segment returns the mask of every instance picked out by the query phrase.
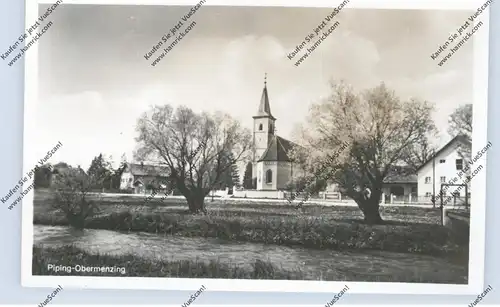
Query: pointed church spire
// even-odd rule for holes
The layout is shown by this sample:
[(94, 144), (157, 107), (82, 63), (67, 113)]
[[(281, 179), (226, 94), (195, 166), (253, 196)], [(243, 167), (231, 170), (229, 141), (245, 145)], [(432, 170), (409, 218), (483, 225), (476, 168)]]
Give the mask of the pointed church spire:
[(264, 86), (257, 114), (257, 115), (253, 117), (269, 117), (273, 119), (275, 119), (272, 115), (271, 113), (269, 100), (267, 88), (267, 73), (265, 73), (264, 84)]

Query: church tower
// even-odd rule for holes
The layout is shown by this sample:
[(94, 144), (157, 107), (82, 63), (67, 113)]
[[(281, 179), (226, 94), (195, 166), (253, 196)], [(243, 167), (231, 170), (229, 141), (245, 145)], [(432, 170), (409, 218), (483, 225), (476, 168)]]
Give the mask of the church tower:
[(275, 122), (276, 120), (271, 113), (269, 100), (267, 86), (267, 72), (264, 81), (264, 85), (259, 106), (257, 113), (253, 118), (254, 122), (253, 125), (253, 156), (252, 179), (257, 177), (256, 165), (257, 167), (257, 162), (266, 150), (268, 147), (274, 136), (275, 130)]

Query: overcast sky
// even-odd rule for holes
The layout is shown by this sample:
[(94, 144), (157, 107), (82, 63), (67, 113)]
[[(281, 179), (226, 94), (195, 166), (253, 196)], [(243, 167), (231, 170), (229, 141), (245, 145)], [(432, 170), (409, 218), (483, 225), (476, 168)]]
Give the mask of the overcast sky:
[(336, 18), (341, 24), (298, 68), (286, 56), (332, 11), (324, 8), (218, 7), (203, 6), (195, 15), (196, 27), (154, 68), (142, 57), (191, 7), (86, 5), (62, 4), (52, 15), (53, 24), (39, 42), (39, 107), (36, 142), (38, 151), (45, 152), (60, 140), (64, 144), (52, 163), (62, 161), (87, 167), (93, 157), (101, 152), (118, 160), (124, 152), (130, 160), (134, 146), (136, 118), (152, 104), (186, 105), (196, 111), (209, 110), (226, 111), (248, 128), (252, 127), (252, 115), (256, 114), (262, 90), (264, 73), (268, 72), (268, 87), (272, 113), (277, 119), (277, 131), (280, 136), (293, 140), (292, 130), (296, 124), (303, 121), (310, 105), (328, 94), (328, 80), (342, 78), (360, 90), (371, 87), (383, 81), (403, 98), (414, 96), (437, 103), (434, 118), (442, 135), (440, 143), (448, 142), (447, 117), (457, 106), (472, 101), (472, 41), (467, 42), (442, 68), (429, 58), (440, 44), (468, 18), (469, 12), (443, 11), (344, 9)]

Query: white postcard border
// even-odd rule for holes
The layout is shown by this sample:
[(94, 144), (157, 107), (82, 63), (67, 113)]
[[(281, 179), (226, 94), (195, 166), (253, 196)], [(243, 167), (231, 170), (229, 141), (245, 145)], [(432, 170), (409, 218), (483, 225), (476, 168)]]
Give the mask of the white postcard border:
[[(471, 184), (474, 191), (471, 202), (480, 205), (472, 206), (471, 211), (469, 274), (469, 285), (399, 283), (312, 281), (239, 280), (227, 279), (155, 278), (137, 277), (96, 277), (62, 276), (32, 276), (33, 218), (33, 190), (23, 198), (22, 220), (21, 282), (24, 287), (55, 287), (59, 284), (66, 288), (183, 290), (197, 290), (203, 283), (209, 291), (296, 292), (319, 292), (332, 293), (340, 291), (347, 283), (350, 293), (397, 294), (469, 294), (474, 295), (482, 292), (484, 287), (485, 218), (486, 192), (486, 171), (481, 171), (474, 178)], [(489, 23), (489, 6), (479, 19), (484, 22), (480, 30), (474, 34), (474, 56), (473, 153), (484, 147), (487, 142), (487, 123)], [(35, 150), (29, 141), (34, 135), (36, 128), (33, 124), (36, 112), (38, 92), (38, 44), (34, 44), (25, 55), (25, 82), (23, 175), (41, 158), (34, 154)], [(391, 0), (351, 0), (345, 8), (414, 9), (462, 9), (475, 10), (485, 2), (480, 0), (415, 0), (411, 1)], [(237, 2), (226, 0), (210, 0), (204, 5), (259, 6), (321, 7), (334, 7), (331, 1), (310, 0), (306, 2), (297, 0), (241, 0)], [(199, 1), (185, 0), (89, 0), (82, 1), (66, 0), (61, 4), (93, 4), (192, 5)], [(38, 4), (55, 2), (46, 0), (32, 1), (26, 0), (26, 28), (30, 27), (32, 22), (38, 18)], [(479, 161), (486, 167), (487, 152)], [(54, 139), (54, 145), (60, 140)], [(343, 1), (336, 0), (335, 4)]]

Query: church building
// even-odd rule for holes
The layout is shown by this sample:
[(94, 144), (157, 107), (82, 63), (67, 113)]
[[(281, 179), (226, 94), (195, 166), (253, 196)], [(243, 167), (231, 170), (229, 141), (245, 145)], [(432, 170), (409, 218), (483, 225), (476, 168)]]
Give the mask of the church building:
[(289, 154), (293, 147), (298, 145), (282, 137), (275, 134), (275, 126), (276, 118), (272, 115), (271, 111), (267, 86), (267, 77), (265, 80), (260, 102), (257, 113), (253, 118), (253, 150), (252, 177), (256, 179), (256, 190), (282, 190), (294, 179), (302, 175), (300, 168), (292, 163)]

